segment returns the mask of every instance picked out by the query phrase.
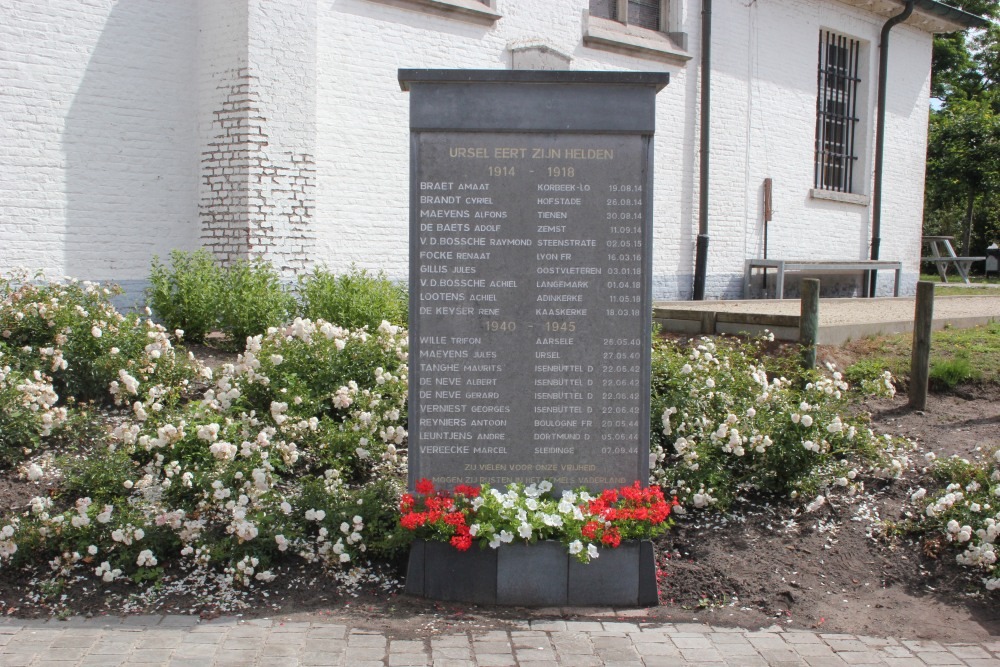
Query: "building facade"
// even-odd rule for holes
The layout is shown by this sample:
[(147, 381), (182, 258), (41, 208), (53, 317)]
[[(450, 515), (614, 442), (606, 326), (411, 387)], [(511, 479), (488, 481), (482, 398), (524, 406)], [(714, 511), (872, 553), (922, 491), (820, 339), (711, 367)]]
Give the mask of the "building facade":
[[(700, 0), (52, 0), (46, 3), (0, 0), (0, 212), (0, 271), (21, 267), (85, 279), (117, 281), (135, 294), (142, 290), (153, 256), (205, 246), (223, 260), (260, 256), (273, 262), (289, 279), (317, 264), (340, 272), (354, 264), (404, 280), (407, 274), (408, 182), (408, 98), (396, 79), (399, 68), (630, 70), (670, 72), (671, 82), (658, 96), (655, 148), (654, 298), (691, 299), (698, 230), (702, 4)], [(865, 259), (870, 253), (879, 35), (887, 19), (903, 9), (903, 0), (716, 0), (712, 6), (710, 158), (706, 298), (741, 297), (744, 259), (755, 257), (846, 260)], [(881, 259), (904, 261), (903, 292), (911, 292), (918, 277), (932, 33), (967, 28), (961, 17), (930, 0), (920, 0), (910, 19), (893, 29), (888, 65)], [(770, 221), (765, 223), (764, 179), (771, 179)], [(891, 293), (891, 280), (881, 280), (879, 294)]]

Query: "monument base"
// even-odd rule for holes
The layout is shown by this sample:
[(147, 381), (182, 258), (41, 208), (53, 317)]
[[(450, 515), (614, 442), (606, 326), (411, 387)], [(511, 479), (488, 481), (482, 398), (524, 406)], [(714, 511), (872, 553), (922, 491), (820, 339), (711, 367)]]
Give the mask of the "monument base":
[(415, 540), (411, 546), (406, 583), (406, 593), (438, 600), (478, 604), (543, 607), (556, 606), (599, 606), (644, 607), (658, 605), (653, 544), (648, 541), (629, 541), (614, 549), (601, 549), (599, 557), (585, 564), (568, 555), (565, 545), (552, 541), (503, 545), (498, 549), (472, 549), (462, 552), (443, 542)]

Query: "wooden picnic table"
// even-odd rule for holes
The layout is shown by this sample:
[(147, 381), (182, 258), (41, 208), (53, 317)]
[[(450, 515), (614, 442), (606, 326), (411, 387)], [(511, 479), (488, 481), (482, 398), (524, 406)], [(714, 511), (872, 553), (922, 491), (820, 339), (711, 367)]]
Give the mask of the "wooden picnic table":
[(947, 282), (947, 273), (949, 266), (953, 267), (966, 284), (970, 284), (968, 274), (973, 262), (986, 260), (985, 256), (975, 257), (963, 257), (957, 256), (952, 244), (954, 236), (923, 236), (923, 243), (931, 251), (931, 256), (922, 256), (920, 261), (934, 263), (936, 267), (942, 282)]

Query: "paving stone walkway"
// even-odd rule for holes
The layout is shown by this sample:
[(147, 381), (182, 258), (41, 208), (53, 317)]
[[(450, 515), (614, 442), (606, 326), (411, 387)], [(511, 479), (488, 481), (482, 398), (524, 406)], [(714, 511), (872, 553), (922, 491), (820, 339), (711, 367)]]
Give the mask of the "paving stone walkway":
[(105, 667), (160, 665), (174, 667), (329, 666), (524, 667), (651, 667), (681, 665), (733, 665), (743, 667), (766, 665), (823, 667), (870, 665), (893, 666), (957, 665), (1000, 667), (1000, 640), (976, 644), (957, 644), (807, 632), (749, 631), (694, 624), (638, 624), (623, 622), (529, 621), (507, 630), (453, 632), (422, 638), (395, 638), (391, 629), (376, 632), (333, 622), (219, 619), (201, 623), (197, 618), (173, 615), (55, 621), (0, 620), (0, 666)]

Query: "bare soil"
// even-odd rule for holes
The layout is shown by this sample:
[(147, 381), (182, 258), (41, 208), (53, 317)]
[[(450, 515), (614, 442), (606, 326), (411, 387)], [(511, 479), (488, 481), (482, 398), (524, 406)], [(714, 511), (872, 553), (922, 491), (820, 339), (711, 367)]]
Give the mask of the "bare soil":
[[(1000, 387), (964, 386), (946, 394), (932, 394), (926, 412), (909, 410), (904, 395), (863, 405), (877, 431), (907, 436), (918, 444), (914, 465), (902, 480), (890, 483), (867, 479), (863, 495), (836, 495), (812, 514), (791, 506), (740, 507), (727, 517), (698, 514), (683, 519), (657, 544), (661, 606), (647, 609), (525, 609), (469, 606), (418, 599), (399, 593), (404, 563), (390, 564), (376, 581), (361, 582), (345, 593), (334, 580), (316, 575), (299, 563), (286, 567), (272, 586), (232, 592), (178, 571), (169, 571), (165, 586), (143, 595), (137, 585), (98, 585), (92, 577), (82, 577), (60, 589), (44, 583), (45, 564), (31, 572), (0, 570), (0, 613), (24, 617), (132, 613), (188, 613), (207, 617), (236, 614), (248, 617), (327, 617), (378, 629), (397, 637), (420, 636), (443, 631), (498, 628), (525, 618), (566, 618), (625, 617), (634, 622), (698, 622), (754, 628), (772, 626), (878, 636), (951, 641), (979, 641), (1000, 635), (1000, 595), (984, 593), (980, 581), (937, 543), (925, 544), (892, 527), (907, 519), (909, 493), (931, 483), (920, 466), (921, 451), (974, 457), (979, 447), (995, 444), (1000, 417)], [(0, 508), (22, 507), (39, 490), (35, 485), (0, 475)], [(851, 352), (825, 350), (829, 357)]]

